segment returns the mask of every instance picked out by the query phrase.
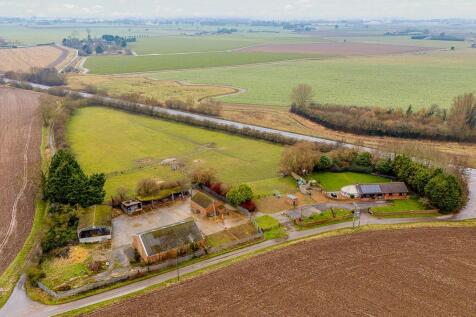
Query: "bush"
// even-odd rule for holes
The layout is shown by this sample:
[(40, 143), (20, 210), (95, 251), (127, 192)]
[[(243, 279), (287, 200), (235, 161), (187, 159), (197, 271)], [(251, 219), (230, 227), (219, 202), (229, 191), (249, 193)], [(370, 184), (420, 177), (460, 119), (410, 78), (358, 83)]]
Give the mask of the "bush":
[(48, 229), (42, 243), (42, 248), (45, 253), (57, 248), (63, 247), (77, 240), (77, 233), (76, 231), (78, 223), (76, 212), (72, 207), (68, 206), (55, 204), (50, 207), (48, 211), (49, 216), (47, 225), (49, 229)]
[(160, 188), (159, 184), (155, 180), (148, 178), (139, 181), (137, 187), (136, 192), (138, 196), (146, 197), (149, 196), (156, 195), (160, 192)]
[(237, 187), (233, 187), (227, 194), (226, 197), (230, 202), (232, 204), (236, 206), (238, 206), (245, 202), (249, 201), (253, 198), (253, 194), (252, 190), (250, 186), (245, 184), (242, 184)]
[(37, 282), (46, 276), (45, 272), (43, 272), (39, 267), (35, 266), (32, 266), (27, 269), (27, 277), (33, 286), (37, 286), (38, 285)]
[(255, 203), (251, 200), (249, 200), (244, 202), (240, 205), (243, 209), (244, 208), (250, 212), (254, 212), (256, 209), (257, 208)]

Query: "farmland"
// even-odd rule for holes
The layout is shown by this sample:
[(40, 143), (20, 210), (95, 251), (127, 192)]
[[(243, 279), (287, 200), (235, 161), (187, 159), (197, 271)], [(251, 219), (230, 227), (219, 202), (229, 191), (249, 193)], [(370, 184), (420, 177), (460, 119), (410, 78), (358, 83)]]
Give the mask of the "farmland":
[(70, 75), (67, 80), (69, 87), (75, 90), (81, 90), (86, 88), (90, 85), (105, 91), (110, 95), (118, 97), (124, 94), (133, 93), (137, 93), (145, 97), (153, 98), (160, 101), (175, 99), (187, 100), (187, 98), (192, 98), (195, 100), (200, 100), (206, 97), (225, 95), (233, 93), (237, 90), (228, 87), (205, 85), (189, 85), (173, 81), (160, 81), (145, 77), (131, 76), (110, 76), (88, 75)]
[(248, 46), (257, 43), (256, 40), (245, 38), (208, 37), (179, 37), (171, 36), (169, 37), (162, 37), (144, 38), (140, 39), (135, 43), (130, 43), (130, 48), (133, 49), (136, 54), (165, 54), (182, 53), (207, 52), (231, 50)]
[(70, 55), (71, 51), (55, 46), (39, 46), (35, 47), (6, 49), (0, 49), (0, 72), (13, 71), (27, 71), (32, 67), (58, 67), (63, 64), (64, 61), (71, 57)]
[(242, 315), (274, 315), (291, 316), (314, 315), (423, 315), (427, 316), (444, 315), (471, 315), (476, 308), (474, 300), (476, 278), (473, 273), (473, 268), (476, 263), (476, 242), (473, 238), (476, 232), (474, 228), (421, 228), (411, 229), (367, 232), (307, 241), (261, 255), (168, 287), (150, 292), (103, 308), (86, 316), (128, 316), (140, 314), (159, 315), (172, 314), (176, 316), (205, 315), (233, 316)]
[(223, 182), (233, 184), (245, 182), (251, 184), (257, 192), (263, 194), (262, 188), (270, 195), (275, 188), (284, 191), (293, 189), (293, 183), (284, 178), (278, 178), (276, 172), (283, 148), (280, 146), (265, 142), (165, 121), (104, 108), (82, 108), (72, 117), (68, 130), (68, 139), (72, 149), (86, 173), (103, 172), (107, 174), (106, 189), (108, 198), (119, 187), (126, 187), (132, 192), (140, 179), (150, 177), (165, 180), (182, 177), (180, 172), (174, 172), (167, 166), (160, 165), (161, 161), (168, 158), (175, 158), (183, 162), (189, 170), (200, 166), (213, 167)]
[(0, 210), (0, 273), (3, 273), (8, 264), (13, 260), (30, 232), (35, 212), (35, 200), (37, 193), (39, 178), (40, 161), (41, 121), (37, 114), (40, 94), (12, 89), (0, 88), (0, 169), (2, 173), (0, 192), (1, 201)]
[(201, 68), (262, 63), (289, 60), (295, 60), (309, 57), (309, 55), (286, 53), (249, 53), (227, 52), (210, 52), (212, 53), (188, 54), (156, 55), (134, 56), (95, 56), (88, 58), (84, 66), (92, 73), (97, 74), (114, 74), (143, 72), (180, 69)]
[(289, 95), (292, 87), (300, 83), (310, 84), (316, 91), (315, 100), (319, 102), (350, 105), (393, 107), (407, 107), (411, 104), (415, 109), (435, 103), (447, 108), (456, 95), (473, 91), (476, 84), (476, 50), (469, 50), (441, 51), (425, 53), (384, 56), (338, 58), (317, 60), (284, 62), (277, 64), (245, 65), (237, 67), (224, 67), (209, 69), (159, 72), (151, 76), (158, 79), (186, 80), (193, 83), (216, 84), (223, 84), (246, 89), (246, 93), (222, 98), (225, 102), (279, 106), (286, 107), (290, 104)]

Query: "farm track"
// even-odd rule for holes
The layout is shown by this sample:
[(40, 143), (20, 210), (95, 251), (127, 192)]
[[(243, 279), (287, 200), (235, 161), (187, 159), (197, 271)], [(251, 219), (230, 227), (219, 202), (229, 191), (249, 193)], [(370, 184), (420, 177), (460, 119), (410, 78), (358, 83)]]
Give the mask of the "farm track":
[(0, 88), (0, 136), (0, 168), (2, 175), (0, 182), (0, 196), (2, 200), (0, 207), (0, 274), (3, 272), (19, 251), (30, 231), (35, 211), (35, 199), (37, 192), (37, 175), (40, 165), (41, 121), (37, 113), (40, 94), (23, 90)]
[(121, 302), (83, 316), (136, 316), (147, 315), (160, 316), (164, 315), (183, 316), (298, 316), (323, 315), (338, 316), (386, 315), (427, 316), (472, 315), (476, 308), (476, 303), (473, 299), (476, 295), (474, 268), (476, 264), (476, 228), (426, 228), (369, 232), (308, 241), (270, 252), (187, 281)]

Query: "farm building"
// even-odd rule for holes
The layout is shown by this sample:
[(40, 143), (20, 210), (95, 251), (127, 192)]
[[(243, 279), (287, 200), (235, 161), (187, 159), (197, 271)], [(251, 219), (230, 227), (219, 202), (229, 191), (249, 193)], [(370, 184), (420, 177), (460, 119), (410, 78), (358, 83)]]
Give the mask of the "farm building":
[(190, 218), (180, 222), (141, 233), (133, 236), (133, 245), (144, 261), (149, 264), (159, 262), (171, 258), (175, 258), (189, 253), (205, 247), (205, 238), (193, 219)]
[(137, 200), (141, 202), (143, 206), (150, 205), (154, 206), (156, 204), (160, 204), (169, 201), (173, 201), (177, 198), (183, 197), (184, 195), (188, 195), (188, 191), (183, 191), (181, 187), (174, 187), (176, 188), (165, 189), (161, 190), (157, 195), (147, 196), (146, 197), (142, 196), (137, 196)]
[(112, 209), (110, 206), (102, 205), (96, 205), (86, 208), (81, 208), (78, 213), (79, 221), (77, 230), (78, 238), (81, 243), (92, 243), (99, 242), (111, 239), (111, 234), (112, 230), (111, 223), (112, 213)]
[(128, 200), (130, 201), (125, 201), (121, 203), (121, 208), (126, 214), (131, 215), (142, 210), (142, 202), (138, 201)]
[(192, 196), (191, 203), (192, 212), (206, 216), (211, 217), (222, 214), (226, 213), (226, 209), (223, 202), (215, 199), (204, 193), (199, 191), (198, 191)]
[(409, 191), (405, 183), (401, 182), (389, 182), (391, 183), (371, 184), (362, 184), (346, 186), (341, 189), (341, 194), (346, 197), (352, 198), (369, 199), (383, 199), (388, 200), (403, 199), (407, 199)]

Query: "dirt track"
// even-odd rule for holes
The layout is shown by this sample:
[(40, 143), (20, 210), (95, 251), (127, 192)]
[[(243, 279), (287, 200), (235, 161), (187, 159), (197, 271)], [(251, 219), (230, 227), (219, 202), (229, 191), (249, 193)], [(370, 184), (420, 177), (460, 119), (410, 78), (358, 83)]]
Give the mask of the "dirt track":
[(30, 231), (35, 211), (35, 206), (34, 202), (37, 191), (37, 184), (39, 180), (38, 172), (40, 167), (41, 121), (38, 113), (38, 102), (40, 94), (28, 91), (4, 88), (0, 88), (0, 169), (1, 173), (0, 184), (0, 275), (19, 251)]
[(327, 43), (292, 44), (273, 44), (259, 45), (239, 50), (245, 52), (262, 52), (285, 53), (292, 53), (315, 54), (335, 56), (350, 56), (371, 55), (394, 54), (408, 53), (431, 50), (431, 48), (426, 48), (414, 46), (380, 44), (360, 43), (342, 43), (331, 42)]
[(334, 316), (366, 315), (381, 316), (429, 316), (472, 315), (476, 309), (476, 275), (474, 271), (476, 264), (476, 228), (433, 228), (373, 232), (309, 241), (259, 256), (206, 275), (111, 306), (87, 316), (252, 316), (300, 316), (311, 315)]

